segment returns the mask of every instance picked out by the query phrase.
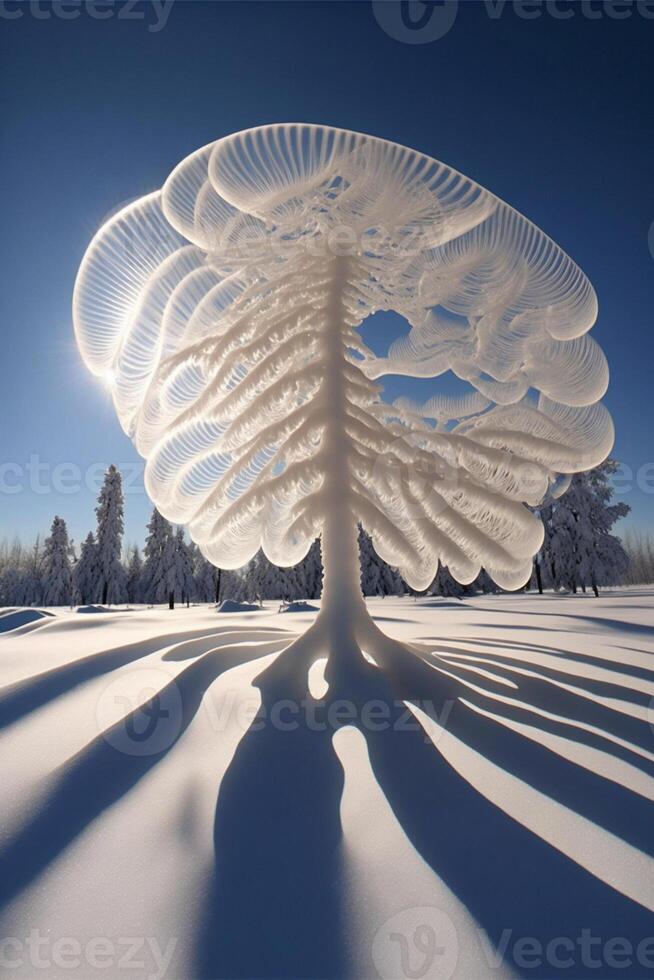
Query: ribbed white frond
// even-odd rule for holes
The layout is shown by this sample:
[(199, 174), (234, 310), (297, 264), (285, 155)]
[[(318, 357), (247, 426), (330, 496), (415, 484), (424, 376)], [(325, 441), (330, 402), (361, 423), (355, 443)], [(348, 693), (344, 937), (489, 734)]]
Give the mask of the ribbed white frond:
[[(560, 486), (560, 476), (591, 467), (608, 455), (613, 437), (610, 417), (598, 403), (609, 381), (604, 355), (586, 334), (596, 318), (597, 302), (590, 283), (569, 257), (522, 216), (458, 172), (418, 152), (368, 136), (325, 127), (286, 124), (237, 133), (197, 151), (178, 165), (160, 191), (133, 203), (114, 216), (92, 240), (79, 272), (74, 295), (75, 332), (82, 356), (93, 373), (109, 378), (121, 424), (146, 458), (146, 488), (163, 515), (186, 525), (206, 556), (224, 568), (239, 567), (262, 546), (273, 563), (285, 565), (300, 561), (335, 506), (368, 529), (378, 552), (416, 588), (428, 587), (441, 560), (462, 583), (473, 580), (482, 565), (507, 589), (523, 585), (543, 536), (539, 521), (525, 508)], [(424, 406), (403, 399), (387, 406), (373, 380), (389, 373), (434, 378), (448, 370), (470, 384), (469, 393), (454, 398), (435, 392)], [(412, 328), (379, 359), (362, 343), (356, 328), (379, 309), (397, 309)], [(334, 463), (327, 448), (337, 423), (348, 476), (340, 496), (328, 489)], [(527, 399), (533, 389), (541, 393), (538, 404)]]

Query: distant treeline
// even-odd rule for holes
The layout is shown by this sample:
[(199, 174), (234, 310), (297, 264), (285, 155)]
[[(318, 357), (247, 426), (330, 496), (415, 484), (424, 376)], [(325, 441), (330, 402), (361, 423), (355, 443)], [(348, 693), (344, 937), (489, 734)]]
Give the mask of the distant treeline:
[[(0, 606), (162, 603), (219, 602), (225, 599), (252, 601), (319, 598), (322, 585), (322, 567), (319, 541), (315, 542), (302, 562), (291, 568), (277, 568), (260, 552), (242, 569), (222, 572), (205, 559), (198, 548), (154, 509), (142, 553), (135, 545), (123, 552), (124, 508), (121, 473), (112, 465), (106, 472), (96, 508), (96, 529), (88, 534), (79, 551), (69, 539), (65, 519), (55, 516), (48, 537), (27, 547), (19, 541), (0, 543)], [(654, 541), (650, 535), (628, 530), (623, 541), (612, 533), (613, 525), (630, 511), (626, 504), (614, 502), (610, 479), (618, 464), (609, 459), (591, 472), (575, 475), (565, 493), (536, 510), (544, 525), (544, 543), (534, 562), (532, 579), (526, 588), (596, 592), (601, 586), (621, 584), (654, 583)], [(399, 595), (411, 592), (398, 571), (378, 557), (366, 532), (361, 528), (359, 534), (363, 593), (370, 596)], [(428, 593), (460, 597), (478, 592), (500, 592), (483, 569), (471, 584), (461, 586), (441, 565)]]

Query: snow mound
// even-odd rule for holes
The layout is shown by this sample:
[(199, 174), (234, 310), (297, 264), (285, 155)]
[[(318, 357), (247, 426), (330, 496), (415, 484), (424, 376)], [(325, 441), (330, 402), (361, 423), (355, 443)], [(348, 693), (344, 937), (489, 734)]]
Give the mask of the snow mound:
[(294, 613), (315, 612), (319, 611), (320, 608), (305, 601), (296, 601), (288, 604), (281, 609), (280, 612), (285, 613)]
[(6, 612), (0, 613), (0, 633), (9, 632), (13, 630), (51, 616), (52, 614), (39, 609), (26, 608), (22, 609), (12, 609)]
[(260, 611), (261, 607), (257, 605), (233, 600), (223, 600), (220, 604), (216, 606), (216, 611), (223, 613), (234, 613), (243, 612)]
[(79, 613), (89, 614), (102, 613), (106, 613), (114, 611), (109, 608), (101, 605), (95, 605), (91, 604), (89, 605), (79, 606), (76, 611)]

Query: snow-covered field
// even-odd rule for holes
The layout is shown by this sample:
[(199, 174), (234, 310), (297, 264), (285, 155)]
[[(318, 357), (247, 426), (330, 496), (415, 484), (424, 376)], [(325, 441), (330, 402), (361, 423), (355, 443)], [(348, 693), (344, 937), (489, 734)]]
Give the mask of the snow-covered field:
[(497, 977), (654, 977), (654, 590), (635, 589), (591, 597), (487, 596), (463, 600), (372, 599), (368, 605), (380, 627), (394, 638), (428, 641), (435, 655), (422, 659), (410, 689), (371, 675), (370, 687), (335, 702), (315, 664), (306, 698), (292, 700), (279, 685), (254, 682), (291, 638), (313, 621), (315, 611), (279, 615), (276, 603), (256, 612), (218, 613), (211, 607), (80, 613), (57, 610), (42, 619), (11, 612), (0, 618), (1, 921), (0, 973), (9, 977), (138, 978), (297, 977), (470, 978)]

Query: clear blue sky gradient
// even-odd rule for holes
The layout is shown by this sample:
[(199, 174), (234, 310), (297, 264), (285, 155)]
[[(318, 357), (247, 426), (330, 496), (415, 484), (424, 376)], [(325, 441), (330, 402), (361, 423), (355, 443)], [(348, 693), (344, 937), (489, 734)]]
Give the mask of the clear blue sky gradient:
[[(2, 258), (0, 390), (2, 396), (0, 462), (16, 464), (3, 472), (5, 485), (24, 484), (19, 493), (0, 492), (0, 536), (29, 538), (47, 530), (55, 512), (65, 517), (77, 541), (94, 525), (94, 490), (75, 490), (75, 471), (52, 471), (65, 462), (81, 469), (113, 462), (140, 472), (141, 461), (117, 423), (107, 392), (85, 372), (75, 348), (71, 321), (71, 293), (78, 264), (94, 231), (119, 204), (159, 187), (173, 166), (193, 149), (231, 132), (272, 121), (308, 121), (361, 130), (412, 146), (456, 167), (515, 206), (560, 243), (588, 274), (599, 294), (600, 314), (594, 335), (608, 355), (612, 381), (606, 401), (617, 426), (616, 456), (634, 471), (634, 488), (622, 496), (633, 507), (632, 523), (654, 528), (654, 493), (635, 487), (637, 471), (650, 462), (649, 489), (654, 490), (652, 395), (654, 263), (647, 234), (654, 217), (654, 24), (634, 12), (625, 20), (550, 17), (522, 20), (508, 4), (495, 20), (479, 2), (463, 2), (447, 36), (427, 44), (402, 44), (382, 31), (368, 2), (288, 3), (175, 2), (164, 30), (148, 32), (149, 21), (118, 19), (119, 0), (111, 18), (99, 22), (82, 11), (76, 20), (36, 19), (26, 6), (16, 20), (0, 19), (2, 102)], [(142, 541), (150, 507), (139, 475), (127, 495), (127, 539)], [(415, 393), (420, 398), (442, 382), (391, 381), (388, 394)], [(385, 317), (374, 346), (402, 328), (396, 319)], [(36, 457), (49, 471), (27, 473), (30, 457)], [(73, 492), (57, 492), (52, 485), (62, 477)]]

